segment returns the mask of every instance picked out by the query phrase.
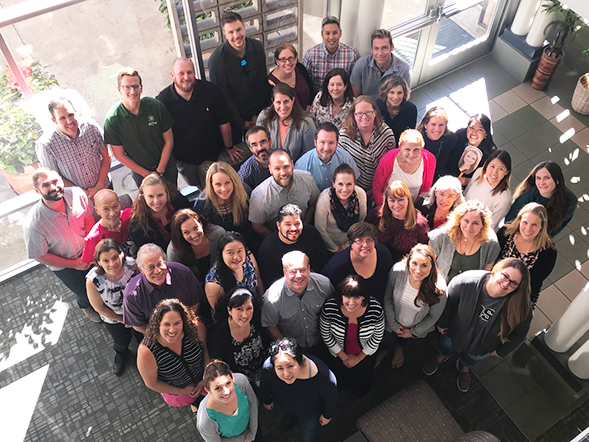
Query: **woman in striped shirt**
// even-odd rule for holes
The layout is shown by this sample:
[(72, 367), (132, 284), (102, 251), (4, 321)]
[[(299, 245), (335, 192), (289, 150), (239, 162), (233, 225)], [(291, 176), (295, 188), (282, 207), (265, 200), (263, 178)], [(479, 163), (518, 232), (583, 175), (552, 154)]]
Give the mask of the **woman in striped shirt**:
[(204, 367), (209, 358), (205, 344), (205, 327), (200, 323), (195, 324), (192, 313), (177, 299), (167, 299), (158, 303), (151, 316), (144, 338), (137, 351), (137, 367), (147, 387), (161, 394), (168, 405), (177, 407), (191, 405), (192, 411), (196, 414), (198, 405), (203, 397), (203, 377)]
[(362, 396), (371, 388), (375, 361), (374, 355), (378, 349), (384, 333), (385, 322), (383, 309), (376, 299), (370, 296), (365, 280), (357, 275), (352, 275), (344, 279), (334, 297), (327, 300), (323, 307), (320, 319), (320, 329), (322, 338), (331, 354), (337, 359), (330, 364), (339, 382), (342, 387), (351, 386), (353, 395)]

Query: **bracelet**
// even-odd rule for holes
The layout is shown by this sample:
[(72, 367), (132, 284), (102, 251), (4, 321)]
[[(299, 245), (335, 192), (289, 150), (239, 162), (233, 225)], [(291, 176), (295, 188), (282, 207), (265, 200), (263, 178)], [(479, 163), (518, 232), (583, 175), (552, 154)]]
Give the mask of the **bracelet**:
[(92, 186), (98, 191), (101, 190), (95, 185), (96, 186)]
[(232, 145), (228, 147), (225, 147), (226, 150), (229, 150), (233, 148), (235, 146), (233, 145)]

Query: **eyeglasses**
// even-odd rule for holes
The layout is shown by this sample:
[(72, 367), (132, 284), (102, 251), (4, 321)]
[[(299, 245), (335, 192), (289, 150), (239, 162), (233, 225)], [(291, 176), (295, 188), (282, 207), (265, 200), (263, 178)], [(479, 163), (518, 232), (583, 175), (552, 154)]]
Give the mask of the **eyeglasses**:
[(360, 239), (362, 238), (358, 238), (354, 240), (353, 243), (357, 245), (362, 245), (364, 244), (371, 245), (375, 243), (375, 240), (372, 238), (368, 238)]
[(297, 59), (296, 57), (292, 56), (290, 57), (288, 57), (278, 58), (277, 61), (284, 64), (284, 63), (288, 62), (290, 63), (294, 63)]
[(294, 345), (287, 341), (280, 341), (280, 342), (276, 344), (276, 343), (272, 344), (270, 348), (270, 355), (272, 356), (276, 355), (280, 351), (288, 351), (294, 348)]
[(371, 111), (361, 112), (354, 112), (354, 115), (359, 118), (361, 118), (365, 116), (367, 117), (371, 117), (376, 112), (373, 110), (369, 110)]
[(250, 147), (254, 147), (255, 148), (259, 146), (265, 146), (269, 144), (269, 140), (265, 139), (263, 139), (258, 143), (254, 142), (249, 144)]
[(142, 88), (142, 85), (123, 85), (119, 86), (124, 90), (126, 91), (130, 91), (132, 89), (136, 91)]
[(509, 283), (509, 287), (516, 289), (518, 288), (520, 283), (516, 281), (510, 279), (508, 274), (502, 271), (499, 272), (499, 273), (502, 280)]
[(165, 269), (167, 266), (166, 262), (162, 260), (155, 264), (151, 264), (147, 266), (145, 270), (149, 273), (150, 273), (154, 272), (156, 268), (161, 269)]
[(247, 65), (247, 60), (243, 59), (242, 59), (240, 63), (241, 66), (243, 71), (245, 74), (249, 74), (250, 72), (250, 70), (248, 66)]

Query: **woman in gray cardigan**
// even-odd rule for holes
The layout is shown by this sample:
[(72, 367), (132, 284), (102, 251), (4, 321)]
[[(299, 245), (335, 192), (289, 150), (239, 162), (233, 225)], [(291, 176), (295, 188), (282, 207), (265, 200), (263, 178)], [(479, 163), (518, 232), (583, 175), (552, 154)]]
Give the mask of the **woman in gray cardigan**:
[(489, 209), (482, 203), (476, 200), (471, 200), (461, 204), (451, 212), (446, 223), (438, 228), (428, 233), (429, 239), (429, 244), (435, 252), (440, 271), (448, 283), (457, 275), (467, 270), (490, 270), (500, 251), (500, 246), (496, 235), (492, 228), (492, 215)]
[(424, 337), (433, 330), (436, 322), (441, 315), (446, 304), (446, 284), (444, 278), (439, 272), (434, 252), (429, 245), (419, 244), (412, 248), (408, 255), (401, 261), (395, 264), (389, 274), (389, 279), (385, 293), (384, 306), (387, 332), (395, 334), (397, 338), (392, 361), (392, 368), (399, 368), (403, 365), (404, 359), (403, 347), (407, 345), (410, 339)]
[(265, 127), (270, 134), (272, 145), (272, 150), (281, 148), (288, 152), (293, 162), (297, 161), (301, 155), (314, 148), (314, 139), (316, 130), (314, 122), (311, 117), (304, 112), (300, 105), (296, 100), (294, 90), (288, 85), (284, 83), (279, 83), (274, 88), (272, 94), (272, 104), (261, 112), (258, 116), (256, 124)]
[(246, 376), (239, 373), (232, 373), (228, 365), (223, 361), (215, 359), (206, 366), (203, 377), (203, 384), (207, 394), (199, 405), (197, 415), (197, 428), (205, 442), (249, 442), (255, 440), (258, 429), (258, 400)]

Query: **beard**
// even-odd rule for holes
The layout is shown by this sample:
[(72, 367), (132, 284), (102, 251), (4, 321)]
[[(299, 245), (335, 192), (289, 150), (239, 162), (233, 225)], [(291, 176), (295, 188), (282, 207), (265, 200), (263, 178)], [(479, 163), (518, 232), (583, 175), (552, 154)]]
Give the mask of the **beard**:
[(195, 81), (194, 81), (188, 86), (186, 86), (186, 83), (178, 83), (176, 82), (174, 83), (177, 89), (178, 89), (185, 93), (188, 93), (193, 91), (195, 85)]
[(42, 195), (42, 198), (48, 201), (51, 201), (55, 202), (61, 200), (63, 197), (63, 189), (56, 189), (58, 190), (51, 191), (46, 194)]

